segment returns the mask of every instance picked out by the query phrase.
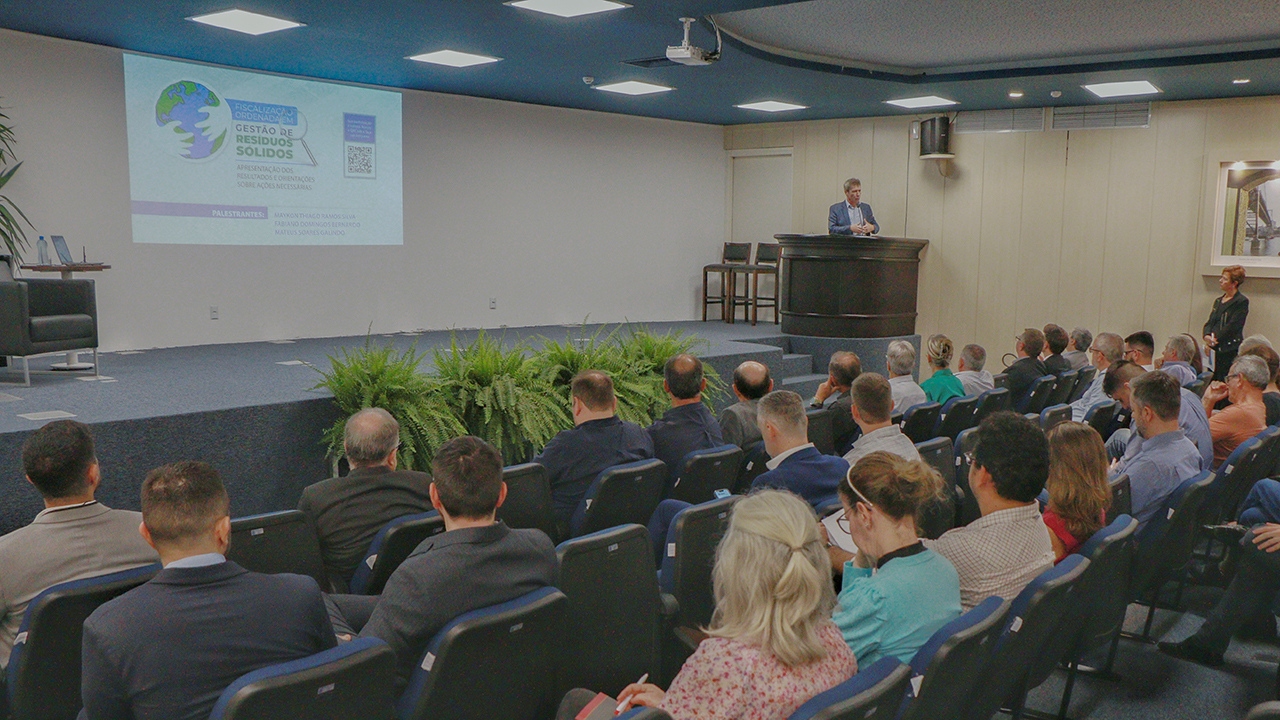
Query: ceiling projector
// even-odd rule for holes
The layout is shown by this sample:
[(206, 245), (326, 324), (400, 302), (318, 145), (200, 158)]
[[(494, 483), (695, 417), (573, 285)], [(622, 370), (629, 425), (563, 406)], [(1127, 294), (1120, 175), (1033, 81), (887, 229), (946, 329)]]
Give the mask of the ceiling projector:
[(678, 46), (668, 46), (666, 50), (666, 58), (675, 63), (690, 66), (703, 66), (708, 65), (718, 60), (720, 56), (719, 51), (709, 52), (690, 44), (690, 27), (697, 19), (686, 17), (680, 19), (684, 27), (684, 36), (682, 44)]

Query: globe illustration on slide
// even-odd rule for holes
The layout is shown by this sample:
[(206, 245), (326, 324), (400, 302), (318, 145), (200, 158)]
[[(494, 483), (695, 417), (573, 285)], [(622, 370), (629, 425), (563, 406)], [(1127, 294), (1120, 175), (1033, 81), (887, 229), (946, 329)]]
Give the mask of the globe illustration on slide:
[(196, 161), (207, 160), (217, 155), (225, 145), (231, 117), (227, 103), (205, 85), (192, 81), (185, 80), (171, 84), (162, 91), (156, 105), (156, 122), (161, 131), (162, 142), (166, 150), (184, 159)]

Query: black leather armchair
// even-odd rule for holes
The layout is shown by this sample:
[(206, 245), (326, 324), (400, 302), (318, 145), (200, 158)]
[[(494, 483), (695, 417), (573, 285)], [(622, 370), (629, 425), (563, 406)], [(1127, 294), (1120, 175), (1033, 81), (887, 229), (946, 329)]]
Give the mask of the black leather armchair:
[(98, 371), (97, 348), (99, 344), (94, 280), (37, 280), (0, 282), (0, 355), (22, 357), (24, 385), (31, 385), (27, 357), (70, 350), (93, 349), (95, 375)]

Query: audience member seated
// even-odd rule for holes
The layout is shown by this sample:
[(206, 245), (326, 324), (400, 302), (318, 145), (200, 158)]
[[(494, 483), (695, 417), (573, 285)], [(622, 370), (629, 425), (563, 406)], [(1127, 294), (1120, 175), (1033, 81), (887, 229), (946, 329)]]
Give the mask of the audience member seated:
[(1073, 553), (1106, 523), (1106, 513), (1111, 501), (1111, 491), (1108, 479), (1108, 459), (1101, 437), (1092, 426), (1076, 422), (1066, 422), (1054, 426), (1047, 434), (1049, 454), (1049, 469), (1046, 484), (1049, 499), (1042, 518), (1051, 532), (1050, 537), (1057, 561)]
[(1042, 361), (1049, 374), (1060, 375), (1072, 369), (1071, 364), (1063, 355), (1069, 343), (1069, 337), (1065, 329), (1058, 325), (1050, 323), (1044, 327), (1043, 332), (1045, 338), (1046, 348), (1041, 351), (1043, 356)]
[(217, 471), (203, 462), (182, 462), (152, 470), (142, 485), (142, 537), (157, 550), (164, 567), (152, 580), (99, 607), (85, 622), (82, 645), (82, 719), (156, 720), (163, 719), (204, 720), (223, 690), (242, 675), (264, 667), (307, 657), (337, 644), (320, 590), (313, 578), (297, 575), (252, 573), (225, 559), (230, 536), (229, 499)]
[[(819, 386), (810, 406), (815, 408), (828, 407), (831, 412), (835, 445), (838, 448), (844, 447), (851, 439), (857, 428), (853, 421), (850, 408), (852, 403), (849, 393), (852, 384), (862, 371), (860, 359), (855, 353), (842, 351), (832, 354), (829, 363), (829, 378)], [(835, 400), (827, 404), (830, 397), (837, 392)]]
[(1037, 500), (1047, 480), (1048, 451), (1046, 439), (1037, 422), (1015, 412), (998, 412), (989, 416), (978, 426), (976, 446), (972, 452), (968, 481), (982, 516), (965, 527), (950, 530), (934, 541), (923, 542), (951, 561), (959, 575), (962, 609), (967, 611), (991, 595), (1011, 600), (1034, 578), (1054, 564), (1055, 556), (1049, 532), (1042, 519)]
[(1168, 374), (1175, 378), (1181, 386), (1185, 386), (1195, 381), (1198, 375), (1191, 365), (1191, 361), (1196, 352), (1192, 339), (1187, 334), (1180, 334), (1169, 337), (1159, 362), (1159, 370)]
[(1154, 359), (1154, 339), (1151, 333), (1147, 331), (1138, 331), (1126, 337), (1124, 358), (1139, 365), (1146, 371), (1155, 370)]
[(1266, 336), (1259, 334), (1254, 334), (1243, 339), (1239, 346), (1239, 353), (1244, 353), (1251, 349), (1261, 346), (1274, 347), (1271, 342)]
[[(1179, 388), (1178, 424), (1183, 433), (1198, 449), (1200, 458), (1200, 470), (1208, 470), (1213, 466), (1214, 444), (1208, 419), (1200, 398), (1187, 388)], [(1108, 369), (1104, 383), (1104, 388), (1108, 395), (1120, 403), (1122, 407), (1131, 410), (1131, 382), (1145, 373), (1141, 367), (1131, 361), (1120, 361)], [(1123, 466), (1140, 451), (1143, 441), (1142, 435), (1126, 427), (1115, 431), (1106, 443), (1110, 457), (1118, 459)]]
[(925, 392), (915, 381), (912, 374), (916, 368), (916, 350), (908, 341), (896, 340), (890, 343), (887, 350), (887, 358), (888, 376), (894, 402), (893, 412), (904, 412), (915, 405), (929, 402)]
[(298, 506), (317, 533), (327, 575), (348, 584), (377, 532), (389, 522), (403, 516), (429, 511), (431, 507), (429, 492), (431, 477), (427, 473), (397, 469), (400, 425), (387, 411), (380, 408), (369, 408), (356, 413), (347, 420), (344, 431), (344, 451), (352, 470), (348, 475), (319, 482), (304, 489)]
[(984, 370), (986, 358), (986, 351), (982, 346), (975, 344), (969, 344), (962, 349), (957, 369), (956, 377), (961, 383), (967, 396), (979, 395), (994, 388), (994, 380), (992, 374)]
[(1089, 353), (1092, 363), (1098, 369), (1094, 379), (1081, 397), (1071, 404), (1072, 410), (1072, 419), (1077, 422), (1082, 421), (1090, 408), (1109, 399), (1104, 387), (1107, 370), (1114, 364), (1121, 361), (1123, 356), (1123, 339), (1116, 333), (1103, 332), (1097, 336), (1089, 348)]
[(616, 399), (611, 378), (600, 370), (583, 370), (571, 380), (572, 416), (576, 427), (558, 433), (534, 460), (546, 468), (550, 484), (554, 509), (559, 523), (567, 528), (569, 519), (600, 472), (612, 466), (654, 457), (654, 446), (649, 434), (639, 426), (616, 417)]
[(1014, 407), (1019, 406), (1028, 394), (1033, 384), (1038, 378), (1050, 374), (1039, 357), (1045, 346), (1045, 340), (1042, 331), (1032, 328), (1027, 328), (1018, 337), (1015, 348), (1018, 359), (1006, 369), (1007, 383), (1011, 401)]
[(953, 344), (946, 336), (939, 334), (929, 337), (927, 349), (927, 360), (933, 372), (930, 378), (920, 384), (926, 395), (927, 401), (944, 404), (953, 397), (962, 397), (967, 394), (962, 384), (948, 368), (953, 354)]
[(732, 389), (739, 401), (723, 411), (719, 419), (724, 443), (734, 444), (745, 449), (762, 440), (756, 418), (758, 400), (773, 389), (773, 383), (767, 365), (754, 361), (746, 361), (739, 365), (734, 371)]
[(920, 455), (910, 438), (903, 434), (899, 426), (891, 422), (892, 400), (890, 382), (878, 374), (866, 372), (856, 380), (853, 387), (853, 417), (863, 432), (843, 459), (851, 466), (863, 457), (875, 451), (886, 451), (908, 460), (920, 460)]
[[(848, 679), (857, 671), (857, 662), (830, 618), (835, 604), (830, 565), (812, 508), (790, 493), (769, 490), (753, 494), (736, 503), (717, 553), (713, 579), (717, 607), (707, 635), (665, 691), (650, 683), (629, 685), (620, 695), (629, 707), (639, 705), (661, 708), (677, 720), (784, 719), (811, 697)], [(566, 697), (558, 717), (572, 719), (593, 694), (575, 692)], [(575, 696), (587, 697), (574, 704)]]
[[(1262, 394), (1270, 380), (1266, 362), (1255, 355), (1240, 355), (1232, 364), (1225, 382), (1214, 381), (1206, 391), (1203, 400), (1203, 407), (1206, 413), (1213, 442), (1213, 463), (1216, 468), (1237, 446), (1266, 428), (1265, 420), (1266, 412)], [(1215, 410), (1215, 405), (1225, 398), (1231, 402), (1224, 410)]]
[(1280, 356), (1270, 345), (1258, 345), (1240, 353), (1240, 355), (1252, 355), (1262, 358), (1267, 364), (1270, 380), (1262, 395), (1265, 408), (1265, 421), (1268, 426), (1280, 423), (1280, 389), (1277, 388), (1276, 379), (1280, 371)]
[[(840, 483), (848, 469), (848, 464), (840, 457), (822, 454), (807, 438), (808, 421), (801, 398), (796, 393), (782, 390), (772, 392), (761, 399), (758, 411), (758, 421), (770, 459), (766, 464), (768, 470), (757, 477), (752, 484), (752, 489), (771, 488), (789, 490), (815, 506), (833, 498)], [(863, 379), (864, 375), (855, 381), (855, 386)]]
[(1068, 348), (1062, 355), (1069, 363), (1071, 368), (1078, 370), (1089, 364), (1088, 351), (1093, 341), (1092, 333), (1085, 328), (1077, 327), (1070, 332)]
[(1135, 432), (1142, 440), (1138, 451), (1116, 463), (1111, 472), (1111, 480), (1128, 474), (1131, 488), (1132, 516), (1138, 521), (1140, 530), (1161, 509), (1168, 498), (1181, 482), (1198, 474), (1201, 470), (1202, 457), (1199, 450), (1180, 428), (1181, 387), (1173, 377), (1160, 371), (1144, 373), (1129, 381), (1129, 400)]
[(663, 389), (670, 395), (672, 407), (646, 429), (654, 448), (654, 456), (667, 464), (668, 488), (678, 479), (683, 459), (690, 452), (725, 445), (718, 421), (702, 401), (702, 393), (707, 386), (701, 361), (689, 353), (672, 356), (665, 364)]
[(387, 642), (396, 653), (398, 679), (403, 685), (420, 661), (428, 643), (440, 629), (462, 613), (506, 602), (554, 583), (558, 564), (555, 549), (546, 534), (534, 529), (511, 530), (495, 518), (497, 508), (504, 502), (507, 490), (502, 478), (503, 459), (492, 446), (477, 437), (465, 436), (448, 441), (437, 450), (432, 466), (431, 500), (445, 522), (446, 532), (427, 539), (392, 573), (381, 596), (331, 596), (334, 628), (344, 636), (358, 630), (361, 637), (377, 637)]
[(56, 420), (33, 432), (22, 448), (22, 464), (27, 481), (40, 493), (45, 507), (30, 524), (0, 537), (0, 628), (0, 668), (5, 667), (29, 602), (44, 589), (56, 584), (124, 570), (157, 562), (160, 557), (139, 535), (138, 528), (142, 518), (138, 512), (111, 509), (93, 499), (102, 479), (88, 426), (72, 420)]
[(846, 482), (841, 483), (839, 495), (845, 512), (840, 524), (850, 534), (859, 551), (854, 557), (836, 547), (828, 548), (844, 577), (833, 619), (857, 659), (865, 668), (887, 655), (907, 663), (938, 629), (961, 613), (958, 575), (952, 564), (933, 550), (926, 549), (919, 539), (915, 519), (917, 512), (943, 490), (937, 473), (919, 461), (909, 462), (887, 452), (876, 452), (864, 457), (849, 470)]

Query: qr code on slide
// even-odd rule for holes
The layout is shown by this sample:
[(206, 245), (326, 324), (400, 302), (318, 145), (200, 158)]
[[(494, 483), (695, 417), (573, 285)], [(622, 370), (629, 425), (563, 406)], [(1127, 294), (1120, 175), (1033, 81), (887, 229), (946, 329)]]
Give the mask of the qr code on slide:
[(371, 144), (359, 144), (347, 143), (345, 147), (346, 155), (345, 177), (354, 178), (375, 178), (375, 146)]

